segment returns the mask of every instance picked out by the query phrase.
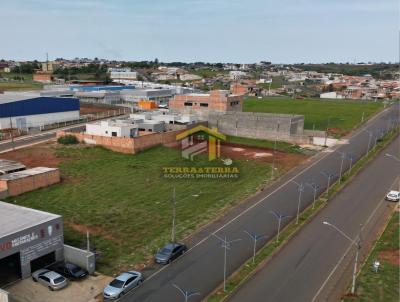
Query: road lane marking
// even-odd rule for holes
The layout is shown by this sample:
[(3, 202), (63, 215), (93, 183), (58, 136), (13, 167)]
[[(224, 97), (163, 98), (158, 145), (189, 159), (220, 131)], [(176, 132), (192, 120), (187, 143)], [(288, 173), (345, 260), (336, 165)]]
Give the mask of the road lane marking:
[[(187, 251), (186, 254), (190, 253), (191, 251), (202, 244), (212, 236), (226, 227), (257, 206), (272, 195), (274, 194), (285, 186), (292, 182), (296, 178), (304, 173), (310, 169), (318, 163), (327, 157), (332, 154), (331, 152), (323, 154), (323, 156), (309, 166), (304, 169), (280, 186), (263, 198), (242, 212), (232, 219), (210, 234), (201, 240)], [(365, 128), (371, 127), (372, 122), (381, 117), (385, 115), (391, 108), (387, 108), (369, 120), (353, 133), (348, 139), (349, 141), (357, 136), (362, 134)], [(143, 283), (144, 284), (149, 281), (167, 268), (172, 264), (168, 264), (155, 272), (146, 278)]]
[[(348, 247), (345, 252), (339, 260), (326, 279), (317, 292), (313, 298), (311, 302), (314, 302), (316, 299), (320, 294), (335, 272), (349, 252), (352, 248), (354, 243), (350, 243)], [(368, 218), (364, 225), (361, 228), (361, 233), (363, 232), (364, 228), (368, 225), (370, 221), (377, 211), (385, 201), (384, 197), (378, 204), (377, 206), (372, 213)], [(394, 187), (392, 186), (397, 182), (397, 178), (391, 185), (390, 187)], [(353, 241), (357, 239), (358, 235), (353, 239)]]

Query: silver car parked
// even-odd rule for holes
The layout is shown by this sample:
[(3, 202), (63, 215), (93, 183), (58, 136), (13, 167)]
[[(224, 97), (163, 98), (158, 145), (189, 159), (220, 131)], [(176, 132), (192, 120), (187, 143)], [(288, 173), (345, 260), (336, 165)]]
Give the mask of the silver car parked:
[(126, 293), (139, 285), (143, 282), (143, 277), (140, 272), (132, 271), (127, 272), (123, 273), (110, 282), (108, 286), (103, 290), (103, 297), (107, 299), (115, 299), (119, 298)]
[(40, 269), (32, 273), (32, 278), (34, 282), (38, 282), (53, 291), (55, 290), (59, 290), (67, 286), (68, 282), (66, 278), (57, 273), (56, 272), (45, 269)]

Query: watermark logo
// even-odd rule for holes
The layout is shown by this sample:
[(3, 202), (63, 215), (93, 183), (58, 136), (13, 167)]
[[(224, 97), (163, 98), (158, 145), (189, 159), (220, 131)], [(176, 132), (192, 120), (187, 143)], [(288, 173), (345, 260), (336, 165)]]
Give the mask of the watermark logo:
[(196, 156), (202, 153), (208, 153), (208, 160), (214, 163), (204, 166), (198, 164), (194, 163), (189, 166), (163, 167), (163, 177), (171, 179), (237, 179), (240, 174), (239, 168), (234, 166), (231, 158), (221, 158), (221, 141), (226, 141), (226, 136), (215, 129), (211, 129), (202, 125), (200, 125), (187, 130), (177, 135), (176, 139), (181, 142), (182, 150), (182, 157), (194, 162)]
[(208, 158), (210, 162), (221, 157), (221, 141), (226, 141), (226, 136), (219, 132), (215, 128), (211, 129), (202, 125), (200, 125), (193, 128), (187, 130), (181, 133), (176, 136), (177, 141), (181, 141), (182, 151), (182, 156), (185, 158), (193, 161), (194, 157), (199, 154), (204, 153), (208, 150)]

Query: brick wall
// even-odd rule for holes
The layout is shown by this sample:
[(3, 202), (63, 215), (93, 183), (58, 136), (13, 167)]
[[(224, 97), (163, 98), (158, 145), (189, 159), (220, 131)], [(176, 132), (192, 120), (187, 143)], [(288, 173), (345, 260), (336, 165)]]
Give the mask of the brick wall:
[(0, 180), (0, 188), (7, 188), (8, 192), (8, 196), (15, 196), (40, 188), (49, 186), (56, 183), (60, 183), (60, 173), (58, 169), (50, 171), (44, 172), (40, 174), (26, 176), (26, 177), (9, 180)]
[(113, 151), (130, 154), (134, 154), (143, 150), (145, 150), (157, 145), (164, 145), (171, 146), (177, 143), (176, 140), (176, 135), (185, 130), (183, 128), (178, 130), (161, 133), (156, 133), (148, 134), (141, 136), (133, 138), (109, 137), (99, 136), (82, 133), (77, 133), (61, 131), (57, 131), (57, 137), (68, 135), (74, 135), (81, 142), (89, 144), (98, 145), (102, 146)]

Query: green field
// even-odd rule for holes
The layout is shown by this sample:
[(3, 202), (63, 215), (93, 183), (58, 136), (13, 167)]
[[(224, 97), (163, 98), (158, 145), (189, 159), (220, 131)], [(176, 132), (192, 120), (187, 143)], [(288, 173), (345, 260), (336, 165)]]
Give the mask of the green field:
[(178, 240), (188, 235), (200, 225), (221, 214), (224, 208), (231, 206), (255, 191), (266, 179), (270, 171), (269, 165), (258, 161), (235, 160), (234, 164), (240, 169), (240, 177), (236, 179), (171, 180), (162, 177), (162, 167), (181, 166), (221, 166), (222, 163), (209, 162), (203, 159), (190, 162), (182, 158), (179, 150), (163, 147), (157, 147), (135, 155), (120, 154), (98, 147), (58, 147), (56, 153), (58, 157), (65, 159), (60, 165), (63, 181), (59, 184), (6, 200), (18, 204), (63, 215), (65, 222), (65, 242), (77, 246), (84, 246), (86, 225), (92, 230), (92, 244), (100, 254), (97, 267), (101, 272), (111, 274), (144, 262), (162, 245), (170, 240), (171, 228), (171, 200), (172, 188), (176, 186), (177, 202), (177, 230)]
[[(262, 148), (274, 149), (274, 141), (257, 139), (240, 137), (236, 136), (227, 136), (227, 138), (226, 142), (230, 143), (243, 145)], [(297, 145), (289, 144), (291, 143), (281, 142), (277, 141), (277, 145), (276, 146), (278, 151), (286, 152), (291, 153), (301, 153), (299, 148)]]
[(249, 97), (244, 102), (244, 111), (253, 112), (281, 113), (286, 114), (299, 114), (305, 116), (305, 129), (326, 130), (328, 123), (330, 117), (330, 123), (329, 128), (340, 134), (345, 134), (360, 124), (363, 115), (364, 114), (364, 121), (383, 108), (383, 104), (379, 103), (356, 101), (326, 101), (315, 99), (306, 99), (276, 98), (266, 98), (260, 99), (253, 97)]
[(8, 91), (18, 91), (35, 90), (39, 90), (43, 88), (43, 84), (38, 82), (34, 82), (32, 79), (32, 74), (21, 74), (21, 75), (17, 73), (0, 73), (0, 79), (3, 78), (12, 79), (15, 77), (22, 77), (23, 79), (22, 81), (18, 80), (15, 80), (6, 82), (0, 81), (0, 92), (1, 90)]
[[(345, 301), (356, 301), (365, 302), (370, 301), (381, 302), (396, 302), (400, 300), (399, 285), (399, 248), (400, 244), (399, 239), (399, 226), (400, 212), (395, 212), (383, 234), (376, 244), (366, 261), (357, 279), (357, 298), (346, 298)], [(372, 270), (372, 264), (375, 260), (379, 260), (381, 264), (377, 274)]]

